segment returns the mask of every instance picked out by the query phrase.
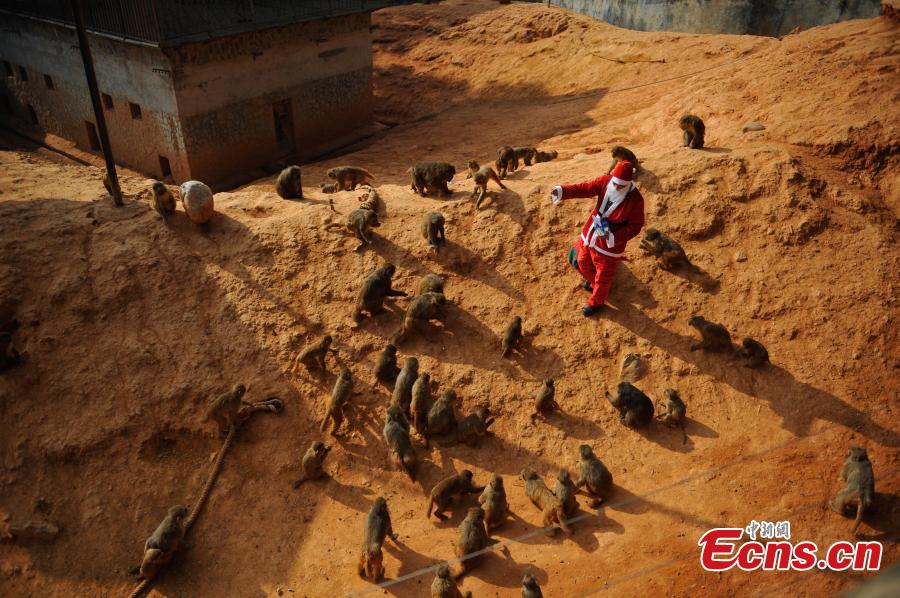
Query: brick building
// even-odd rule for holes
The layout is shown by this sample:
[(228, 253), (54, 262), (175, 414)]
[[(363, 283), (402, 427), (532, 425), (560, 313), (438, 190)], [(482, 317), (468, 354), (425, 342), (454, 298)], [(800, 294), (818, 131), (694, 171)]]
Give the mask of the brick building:
[[(179, 182), (193, 178), (218, 186), (241, 179), (242, 174), (259, 167), (319, 155), (357, 140), (372, 122), (372, 87), (371, 10), (404, 2), (353, 0), (267, 0), (81, 0), (113, 153), (118, 163), (151, 176)], [(99, 151), (100, 147), (69, 0), (0, 0), (0, 59), (3, 63), (1, 108), (20, 124), (72, 140), (83, 149)]]

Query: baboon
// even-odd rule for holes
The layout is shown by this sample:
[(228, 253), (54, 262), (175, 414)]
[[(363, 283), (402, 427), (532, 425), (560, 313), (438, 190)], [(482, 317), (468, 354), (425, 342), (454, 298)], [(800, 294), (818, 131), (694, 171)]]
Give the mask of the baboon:
[(434, 403), (428, 413), (427, 418), (427, 426), (426, 443), (429, 437), (434, 436), (448, 434), (454, 430), (457, 424), (454, 409), (454, 404), (457, 400), (457, 396), (455, 391), (451, 389), (447, 389)]
[(371, 210), (359, 208), (352, 211), (348, 214), (346, 222), (347, 229), (355, 235), (363, 244), (372, 244), (372, 228), (380, 227), (380, 222), (376, 213)]
[(375, 179), (373, 175), (364, 169), (350, 166), (342, 166), (329, 169), (326, 174), (330, 179), (334, 179), (338, 190), (354, 190), (356, 186), (365, 184)]
[(432, 292), (442, 294), (444, 294), (444, 290), (445, 280), (438, 275), (429, 273), (423, 277), (418, 288), (418, 294), (423, 294), (427, 292)]
[(206, 415), (206, 420), (214, 420), (218, 425), (220, 434), (224, 436), (228, 434), (232, 426), (236, 427), (240, 424), (239, 411), (243, 403), (242, 398), (246, 391), (246, 387), (242, 384), (237, 384), (232, 390), (223, 394), (209, 402)]
[(566, 516), (563, 503), (545, 484), (534, 470), (526, 467), (521, 473), (521, 477), (525, 482), (525, 493), (530, 500), (543, 514), (543, 526), (548, 528), (547, 535), (552, 535), (556, 532), (552, 524), (557, 524), (567, 535), (572, 533), (566, 522)]
[(386, 263), (365, 279), (357, 299), (357, 303), (354, 312), (354, 320), (360, 321), (364, 310), (371, 315), (376, 315), (384, 312), (383, 302), (387, 296), (407, 296), (407, 292), (392, 289), (391, 284), (396, 268), (392, 263)]
[(302, 477), (295, 482), (293, 488), (297, 488), (306, 481), (313, 480), (317, 480), (328, 476), (323, 470), (322, 465), (331, 448), (322, 442), (317, 440), (312, 443), (304, 455), (301, 465), (303, 472)]
[(765, 347), (757, 341), (749, 337), (745, 337), (742, 342), (742, 347), (738, 349), (737, 353), (745, 361), (744, 366), (750, 368), (756, 368), (770, 361), (769, 356)]
[(620, 374), (620, 379), (628, 382), (635, 383), (646, 375), (647, 368), (645, 362), (639, 355), (633, 353), (629, 353), (624, 356)]
[(339, 189), (337, 183), (321, 183), (320, 186), (320, 191), (324, 193), (329, 194), (336, 193)]
[(478, 501), (485, 512), (485, 530), (489, 536), (493, 529), (500, 526), (505, 520), (508, 514), (509, 508), (502, 477), (498, 473), (493, 473), (490, 478), (489, 482), (479, 497)]
[(428, 322), (433, 319), (443, 319), (443, 307), (446, 302), (446, 298), (443, 294), (431, 292), (426, 292), (414, 298), (408, 307), (402, 323), (401, 328), (395, 336), (394, 341), (396, 345), (405, 341), (409, 332), (416, 330), (420, 331), (424, 329)]
[(525, 574), (522, 581), (521, 598), (543, 598), (542, 591), (537, 580), (533, 575)]
[(353, 379), (351, 370), (347, 367), (343, 367), (335, 383), (329, 403), (327, 407), (326, 413), (320, 428), (322, 432), (327, 430), (329, 422), (333, 422), (333, 426), (330, 432), (332, 436), (337, 436), (337, 432), (343, 422), (343, 411), (349, 401), (353, 387)]
[(432, 511), (439, 520), (448, 520), (444, 512), (450, 505), (454, 498), (460, 498), (465, 494), (473, 494), (483, 491), (484, 487), (475, 486), (473, 482), (473, 475), (470, 470), (464, 469), (457, 474), (447, 477), (436, 484), (429, 493), (426, 517), (430, 518)]
[(140, 575), (146, 579), (153, 578), (164, 565), (171, 561), (185, 535), (184, 519), (188, 513), (188, 509), (180, 504), (169, 509), (168, 513), (150, 537), (145, 541), (143, 558), (140, 568)]
[(548, 152), (538, 150), (535, 156), (535, 163), (541, 163), (550, 161), (558, 157), (558, 152), (555, 150), (551, 150)]
[(210, 221), (214, 213), (214, 198), (212, 190), (202, 182), (193, 180), (183, 183), (180, 187), (181, 200), (186, 213), (189, 218), (195, 225), (204, 226)]
[(606, 174), (611, 174), (616, 165), (621, 161), (627, 161), (631, 163), (635, 170), (637, 170), (639, 163), (634, 153), (623, 146), (612, 146), (611, 153), (612, 161)]
[(502, 341), (502, 350), (501, 357), (503, 358), (508, 357), (511, 351), (518, 348), (518, 346), (522, 338), (522, 320), (520, 316), (515, 316), (508, 325), (505, 331)]
[(497, 169), (498, 175), (501, 179), (506, 177), (509, 171), (514, 172), (518, 167), (518, 161), (516, 158), (512, 147), (507, 146), (498, 149), (498, 159), (494, 162)]
[(176, 206), (174, 197), (170, 190), (161, 181), (154, 181), (151, 187), (151, 204), (155, 211), (166, 221), (169, 215), (175, 212)]
[(681, 429), (683, 436), (683, 444), (687, 442), (687, 437), (685, 427), (686, 407), (677, 390), (671, 389), (666, 389), (664, 393), (667, 399), (665, 410), (660, 412), (657, 416), (665, 425), (672, 428), (677, 427)]
[(485, 512), (481, 507), (474, 507), (469, 509), (465, 518), (459, 526), (459, 534), (455, 549), (455, 553), (458, 558), (465, 559), (460, 562), (460, 566), (454, 577), (459, 579), (483, 560), (483, 554), (472, 555), (484, 549), (489, 544), (489, 538), (485, 530), (484, 521)]
[(623, 381), (617, 385), (617, 395), (614, 399), (606, 390), (606, 398), (619, 412), (619, 419), (625, 426), (633, 429), (646, 426), (652, 421), (654, 414), (654, 406), (649, 397), (629, 382)]
[(366, 189), (365, 193), (358, 198), (359, 203), (359, 208), (370, 210), (376, 213), (381, 213), (384, 211), (385, 207), (384, 203), (375, 188), (370, 186)]
[(575, 484), (578, 488), (585, 487), (586, 492), (593, 497), (590, 506), (595, 508), (611, 496), (613, 484), (612, 474), (606, 467), (595, 455), (589, 445), (583, 443), (579, 448), (579, 476)]
[(698, 150), (704, 146), (705, 126), (703, 121), (698, 116), (692, 115), (683, 115), (679, 121), (679, 126), (683, 133), (683, 146)]
[(691, 344), (690, 348), (691, 352), (700, 349), (713, 352), (730, 352), (733, 348), (731, 338), (729, 333), (725, 327), (707, 320), (700, 315), (691, 317), (688, 324), (700, 332), (702, 338), (700, 342)]
[(383, 431), (383, 435), (390, 452), (391, 459), (397, 467), (405, 472), (409, 477), (411, 481), (415, 481), (415, 471), (417, 464), (417, 459), (409, 437), (409, 426), (403, 414), (402, 408), (398, 405), (393, 405), (388, 408), (386, 421)]
[(326, 371), (326, 357), (329, 352), (338, 353), (336, 349), (330, 347), (333, 340), (331, 336), (327, 334), (314, 342), (310, 343), (301, 351), (296, 360), (295, 365), (295, 370), (298, 365), (302, 364), (308, 369), (313, 369), (317, 368)]
[(412, 398), (412, 388), (418, 376), (418, 368), (419, 364), (417, 358), (413, 357), (408, 357), (398, 375), (396, 381), (392, 394), (391, 405), (400, 405), (407, 418), (410, 418), (410, 406)]
[(847, 515), (847, 508), (852, 506), (856, 501), (856, 515), (851, 533), (856, 534), (865, 512), (871, 509), (875, 495), (875, 486), (873, 469), (865, 448), (855, 446), (851, 446), (848, 452), (848, 458), (841, 472), (841, 481), (845, 482), (846, 486), (838, 492), (830, 505), (832, 509), (843, 516)]
[(567, 517), (572, 517), (578, 508), (578, 505), (576, 496), (578, 488), (571, 478), (567, 469), (561, 468), (558, 474), (556, 483), (553, 492), (563, 503), (564, 511)]
[(275, 186), (276, 192), (282, 199), (303, 199), (301, 179), (301, 168), (295, 164), (282, 170), (277, 178)]
[(396, 379), (400, 371), (396, 358), (397, 350), (396, 346), (392, 344), (388, 344), (382, 351), (379, 356), (375, 369), (376, 380), (386, 385), (392, 385)]
[(422, 235), (427, 241), (430, 247), (437, 250), (440, 244), (446, 243), (444, 226), (445, 222), (444, 216), (438, 212), (428, 212), (423, 217), (422, 225), (421, 229)]
[(418, 433), (424, 437), (427, 430), (427, 418), (428, 412), (431, 406), (430, 385), (430, 375), (427, 373), (421, 373), (416, 380), (412, 387), (412, 396), (410, 408), (411, 413), (412, 423)]
[(482, 167), (474, 160), (469, 160), (468, 165), (469, 173), (466, 178), (474, 178), (475, 187), (472, 193), (471, 197), (476, 200), (475, 204), (476, 208), (479, 208), (487, 192), (487, 183), (491, 180), (497, 183), (501, 189), (507, 189), (500, 179), (495, 171), (488, 165)]
[(384, 572), (382, 546), (386, 537), (390, 537), (396, 544), (399, 540), (392, 528), (391, 518), (388, 509), (386, 499), (378, 496), (374, 501), (365, 521), (364, 536), (357, 568), (359, 577), (370, 578), (377, 582), (383, 578)]
[(522, 159), (525, 166), (529, 166), (535, 163), (535, 159), (537, 154), (537, 149), (533, 147), (513, 147), (512, 150), (516, 161), (514, 170), (518, 169), (518, 159)]
[(538, 416), (545, 417), (550, 414), (555, 410), (560, 410), (561, 408), (555, 400), (555, 388), (553, 378), (547, 378), (536, 396), (536, 401), (534, 411), (531, 417), (533, 423)]
[(646, 230), (644, 238), (640, 241), (640, 248), (646, 253), (656, 257), (658, 266), (666, 270), (669, 270), (681, 265), (689, 267), (692, 265), (680, 244), (653, 227)]
[(448, 565), (444, 563), (437, 569), (435, 578), (432, 583), (431, 588), (431, 598), (472, 598), (472, 593), (469, 591), (464, 594), (461, 593), (450, 574), (450, 570)]
[(442, 440), (441, 444), (448, 446), (460, 443), (471, 445), (477, 445), (480, 440), (489, 433), (488, 428), (494, 423), (495, 419), (490, 416), (489, 408), (485, 406), (478, 406), (473, 413), (459, 420), (455, 428), (448, 434)]
[(22, 362), (22, 358), (20, 354), (12, 345), (12, 337), (10, 333), (3, 330), (0, 334), (0, 372), (14, 367), (18, 365)]
[(456, 174), (455, 167), (451, 164), (444, 162), (420, 162), (408, 170), (412, 178), (411, 187), (413, 191), (423, 196), (428, 192), (437, 192), (443, 195), (451, 195), (448, 184)]

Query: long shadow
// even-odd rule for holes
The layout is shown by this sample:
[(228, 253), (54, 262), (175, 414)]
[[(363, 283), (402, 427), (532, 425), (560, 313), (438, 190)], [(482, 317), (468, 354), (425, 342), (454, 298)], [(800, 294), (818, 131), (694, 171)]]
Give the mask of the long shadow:
[(820, 419), (832, 422), (860, 432), (868, 438), (891, 447), (900, 447), (900, 433), (883, 427), (873, 420), (871, 416), (831, 394), (806, 383), (796, 380), (790, 372), (774, 364), (755, 370), (744, 368), (733, 361), (729, 362), (723, 356), (690, 351), (689, 347), (696, 339), (673, 332), (661, 326), (627, 301), (616, 300), (604, 318), (626, 328), (683, 361), (694, 365), (702, 372), (732, 387), (737, 392), (766, 401), (783, 419), (782, 426), (796, 436), (807, 436), (814, 421)]
[(731, 148), (717, 147), (709, 147), (706, 146), (700, 149), (700, 151), (716, 154), (723, 154), (730, 153), (733, 151)]
[(639, 183), (642, 188), (654, 193), (663, 193), (663, 189), (658, 177), (654, 172), (642, 165), (635, 171), (635, 180)]
[(569, 436), (578, 440), (595, 440), (606, 435), (604, 431), (598, 424), (590, 420), (565, 411), (565, 406), (561, 404), (562, 411), (555, 412), (544, 418), (537, 418), (538, 425), (543, 422), (564, 432)]
[(605, 509), (637, 515), (653, 511), (661, 513), (678, 522), (683, 522), (703, 530), (716, 528), (719, 524), (713, 521), (702, 518), (678, 509), (666, 506), (647, 498), (635, 494), (617, 484), (614, 489), (614, 493), (608, 503), (604, 503)]
[[(370, 510), (374, 496), (374, 492), (368, 488), (347, 484), (343, 484), (332, 476), (331, 478), (319, 482), (322, 486), (322, 492), (331, 499), (359, 512), (366, 513)], [(314, 482), (306, 482), (302, 488), (307, 484), (310, 484)]]
[(621, 262), (616, 270), (613, 288), (610, 298), (613, 302), (617, 300), (622, 301), (626, 300), (631, 303), (649, 309), (655, 308), (658, 304), (650, 289), (645, 283), (635, 276), (626, 262)]
[(448, 239), (446, 245), (440, 251), (439, 260), (448, 269), (465, 278), (473, 279), (499, 290), (517, 302), (522, 302), (525, 294), (519, 289), (511, 285), (496, 269), (477, 254), (467, 248)]

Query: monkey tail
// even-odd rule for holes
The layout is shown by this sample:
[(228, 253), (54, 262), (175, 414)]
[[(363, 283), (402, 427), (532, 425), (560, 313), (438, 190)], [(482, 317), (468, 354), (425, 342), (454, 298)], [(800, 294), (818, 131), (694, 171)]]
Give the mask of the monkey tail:
[(860, 495), (857, 502), (858, 503), (856, 516), (854, 522), (853, 528), (851, 530), (853, 534), (857, 534), (857, 530), (861, 523), (864, 511), (863, 497)]

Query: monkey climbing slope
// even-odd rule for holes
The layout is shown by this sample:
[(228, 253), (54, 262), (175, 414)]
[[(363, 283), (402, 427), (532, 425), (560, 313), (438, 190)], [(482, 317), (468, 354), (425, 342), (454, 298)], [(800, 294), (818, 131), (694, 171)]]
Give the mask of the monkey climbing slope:
[[(194, 229), (180, 206), (165, 225), (147, 205), (149, 182), (132, 172), (121, 176), (129, 204), (117, 210), (104, 198), (99, 167), (77, 165), (4, 134), (0, 143), (0, 320), (19, 319), (13, 342), (25, 364), (0, 374), (0, 508), (12, 523), (47, 520), (62, 529), (52, 543), (0, 541), (0, 586), (6, 596), (125, 596), (135, 585), (128, 572), (141, 558), (143, 543), (170, 507), (198, 496), (220, 444), (213, 424), (202, 420), (207, 400), (242, 382), (251, 401), (277, 395), (285, 402), (283, 414), (242, 429), (185, 549), (155, 581), (150, 596), (338, 595), (383, 592), (405, 597), (426, 594), (437, 562), (452, 558), (456, 529), (475, 497), (464, 498), (445, 523), (424, 517), (425, 497), (437, 481), (466, 468), (482, 486), (493, 472), (503, 475), (512, 515), (493, 535), (503, 545), (461, 582), (477, 596), (515, 596), (526, 571), (538, 579), (546, 595), (653, 593), (680, 596), (769, 593), (830, 595), (858, 583), (863, 574), (703, 572), (696, 540), (707, 528), (789, 519), (793, 537), (823, 546), (848, 537), (852, 522), (827, 509), (849, 444), (866, 445), (877, 479), (876, 511), (860, 527), (864, 538), (885, 540), (885, 563), (897, 561), (900, 508), (897, 343), (898, 90), (897, 25), (882, 18), (841, 23), (778, 38), (630, 32), (541, 5), (453, 0), (374, 13), (376, 116), (389, 126), (367, 146), (335, 159), (302, 167), (307, 200), (285, 201), (276, 196), (273, 176), (215, 196), (216, 213), (206, 234)], [(390, 299), (387, 313), (355, 323), (351, 315), (361, 280), (386, 260), (397, 265), (394, 287), (412, 293), (427, 272), (444, 276), (449, 306), (444, 324), (400, 344), (399, 357), (415, 356), (434, 382), (433, 397), (452, 387), (464, 415), (485, 404), (497, 419), (480, 447), (415, 445), (420, 464), (415, 483), (391, 465), (381, 434), (389, 394), (373, 381), (377, 355), (398, 330), (409, 299)], [(680, 242), (696, 269), (666, 272), (631, 243), (604, 316), (586, 321), (578, 312), (586, 297), (565, 257), (589, 210), (589, 201), (551, 205), (548, 189), (605, 173), (612, 145), (626, 145), (639, 156), (647, 222)], [(573, 535), (548, 537), (518, 475), (530, 466), (550, 485), (562, 466), (574, 470), (580, 444), (587, 443), (612, 472), (616, 492), (599, 514), (583, 498)], [(626, 430), (604, 397), (626, 353), (637, 353), (648, 366), (637, 386), (659, 403), (675, 388), (687, 406), (686, 433), (654, 424), (644, 434)], [(320, 193), (327, 169), (345, 163), (372, 171), (386, 208), (371, 248), (327, 223), (342, 223), (362, 192)], [(323, 467), (332, 477), (293, 489), (302, 456), (319, 430), (336, 376), (345, 364), (357, 380), (344, 425)], [(464, 166), (470, 158), (487, 165), (505, 143), (558, 150), (559, 158), (516, 171), (475, 210)], [(724, 325), (737, 341), (748, 335), (765, 344), (773, 363), (753, 372), (732, 358), (689, 351), (694, 333), (687, 320), (697, 314)], [(354, 575), (366, 513), (376, 497), (386, 497), (399, 544), (385, 544), (385, 590)], [(427, 158), (448, 161), (458, 170), (450, 198), (421, 198), (409, 190), (408, 167)], [(328, 331), (335, 339), (325, 375), (292, 369), (299, 350)], [(690, 111), (708, 125), (705, 150), (681, 149), (677, 119)], [(443, 213), (448, 243), (433, 253), (419, 232), (423, 212)], [(514, 314), (523, 317), (524, 351), (502, 359), (500, 337)], [(550, 377), (562, 412), (531, 422), (535, 395)], [(761, 121), (766, 130), (740, 133), (747, 121)]]

